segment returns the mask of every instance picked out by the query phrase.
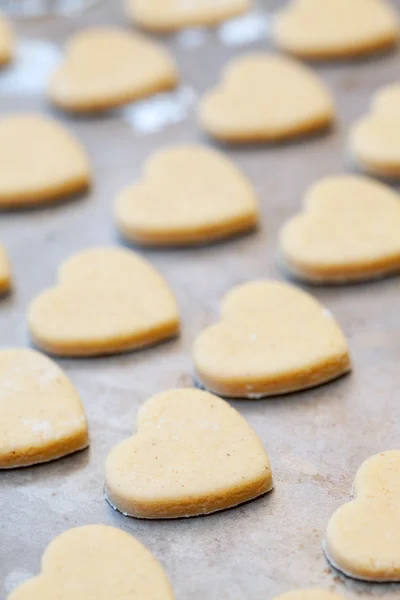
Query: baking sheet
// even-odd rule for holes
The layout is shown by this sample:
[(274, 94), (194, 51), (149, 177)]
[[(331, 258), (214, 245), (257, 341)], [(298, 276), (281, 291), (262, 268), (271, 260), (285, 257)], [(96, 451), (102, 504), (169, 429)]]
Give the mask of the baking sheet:
[[(245, 149), (226, 149), (228, 156), (249, 175), (261, 199), (263, 226), (257, 233), (225, 243), (199, 249), (144, 251), (144, 255), (163, 273), (178, 298), (183, 324), (181, 338), (149, 350), (111, 358), (59, 361), (81, 394), (90, 423), (91, 449), (49, 464), (0, 474), (0, 598), (4, 598), (16, 585), (39, 572), (41, 555), (49, 541), (68, 528), (96, 522), (117, 526), (137, 537), (159, 558), (171, 579), (177, 600), (265, 600), (292, 588), (321, 586), (349, 596), (398, 598), (400, 586), (359, 584), (330, 570), (320, 548), (324, 530), (333, 511), (349, 498), (353, 477), (361, 462), (373, 453), (399, 447), (400, 330), (399, 323), (400, 278), (355, 286), (308, 288), (333, 312), (348, 338), (355, 372), (331, 384), (313, 390), (274, 399), (232, 402), (258, 433), (270, 456), (276, 489), (261, 499), (219, 514), (186, 520), (150, 522), (126, 518), (111, 509), (103, 497), (103, 464), (110, 449), (133, 432), (138, 406), (153, 394), (169, 388), (192, 384), (190, 346), (198, 333), (217, 318), (220, 298), (235, 285), (256, 278), (284, 278), (276, 263), (277, 235), (280, 225), (298, 209), (304, 190), (319, 177), (344, 171), (346, 132), (353, 120), (366, 110), (371, 93), (378, 87), (399, 77), (399, 51), (376, 58), (344, 64), (315, 66), (334, 94), (340, 116), (333, 132), (301, 142)], [(102, 118), (70, 118), (58, 115), (85, 142), (95, 169), (95, 185), (92, 194), (56, 207), (0, 215), (0, 237), (11, 257), (15, 278), (15, 292), (0, 303), (0, 337), (2, 347), (27, 345), (25, 307), (37, 293), (54, 283), (59, 262), (86, 246), (119, 243), (112, 217), (113, 199), (120, 188), (139, 177), (141, 165), (153, 150), (175, 142), (208, 142), (198, 129), (193, 108), (196, 96), (215, 83), (222, 65), (230, 58), (250, 49), (266, 48), (267, 20), (258, 12), (246, 20), (212, 32), (197, 30), (163, 39), (177, 58), (184, 83), (175, 96), (168, 95)], [(41, 86), (58, 59), (60, 44), (81, 25), (125, 22), (118, 3), (104, 1), (78, 18), (41, 20), (17, 25), (22, 46), (20, 63), (0, 75), (0, 113), (23, 109), (51, 112), (41, 95)]]

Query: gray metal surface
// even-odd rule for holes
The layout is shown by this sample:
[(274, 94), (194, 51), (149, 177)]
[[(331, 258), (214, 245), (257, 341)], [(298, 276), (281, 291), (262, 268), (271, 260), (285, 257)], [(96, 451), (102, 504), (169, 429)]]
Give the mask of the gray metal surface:
[[(315, 179), (344, 170), (346, 133), (353, 120), (366, 110), (371, 93), (379, 86), (399, 77), (400, 50), (372, 60), (315, 67), (334, 93), (340, 118), (332, 132), (303, 142), (225, 151), (252, 179), (262, 202), (263, 227), (255, 234), (223, 244), (191, 250), (147, 251), (143, 253), (164, 275), (178, 297), (182, 319), (182, 337), (152, 349), (113, 358), (59, 361), (81, 393), (90, 425), (91, 449), (47, 465), (0, 473), (0, 596), (3, 600), (16, 585), (39, 571), (41, 555), (49, 541), (66, 529), (90, 523), (105, 523), (120, 527), (140, 539), (162, 562), (173, 584), (177, 600), (266, 600), (291, 588), (322, 586), (346, 595), (399, 597), (400, 587), (392, 585), (367, 585), (340, 577), (330, 571), (320, 548), (324, 530), (332, 511), (348, 499), (355, 472), (364, 459), (378, 451), (399, 447), (400, 332), (399, 321), (400, 278), (354, 286), (309, 289), (333, 312), (348, 337), (355, 372), (339, 381), (310, 391), (274, 399), (233, 403), (259, 434), (270, 456), (276, 487), (270, 495), (235, 509), (207, 517), (169, 522), (148, 522), (126, 518), (111, 509), (103, 497), (103, 463), (111, 447), (132, 433), (139, 405), (154, 393), (173, 387), (191, 385), (191, 345), (197, 333), (217, 318), (219, 300), (233, 285), (255, 278), (284, 278), (276, 265), (277, 232), (282, 223), (298, 209), (303, 192)], [(59, 115), (87, 146), (95, 171), (95, 187), (90, 195), (56, 207), (0, 215), (0, 238), (10, 253), (15, 279), (15, 292), (0, 303), (0, 331), (1, 347), (27, 345), (25, 310), (33, 296), (54, 282), (59, 262), (85, 246), (119, 243), (112, 218), (113, 198), (120, 188), (139, 176), (142, 163), (154, 149), (175, 142), (207, 142), (198, 129), (192, 108), (185, 120), (148, 135), (137, 132), (118, 113), (98, 119), (71, 119)], [(229, 57), (254, 48), (268, 47), (264, 40), (245, 46), (231, 46), (216, 32), (195, 35), (190, 44), (179, 36), (164, 39), (177, 58), (185, 85), (200, 93), (216, 82), (218, 72)], [(43, 39), (60, 45), (79, 25), (124, 22), (121, 10), (110, 0), (79, 17), (18, 24), (20, 40)], [(10, 72), (0, 74), (0, 114), (13, 110), (50, 110), (40, 93), (40, 75), (26, 83), (24, 69), (19, 65), (17, 85)], [(34, 60), (27, 46), (24, 60)]]

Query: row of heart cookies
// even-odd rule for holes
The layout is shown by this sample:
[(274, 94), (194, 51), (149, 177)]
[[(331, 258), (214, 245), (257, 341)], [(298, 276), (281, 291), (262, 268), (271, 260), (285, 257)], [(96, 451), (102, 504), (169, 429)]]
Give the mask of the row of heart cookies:
[[(141, 407), (137, 420), (137, 433), (119, 444), (110, 452), (105, 464), (105, 492), (110, 504), (126, 515), (150, 519), (188, 517), (233, 507), (271, 491), (273, 483), (269, 460), (260, 440), (241, 415), (225, 401), (207, 392), (188, 388), (168, 391), (151, 398)], [(0, 407), (1, 423), (0, 468), (11, 468), (52, 460), (84, 448), (88, 445), (86, 420), (78, 394), (66, 376), (53, 361), (33, 350), (2, 350), (0, 354)], [(400, 579), (400, 565), (398, 549), (398, 516), (400, 451), (390, 451), (371, 457), (359, 468), (354, 485), (355, 499), (339, 508), (329, 521), (324, 546), (329, 561), (347, 575), (366, 580), (392, 581)]]
[[(50, 543), (43, 556), (41, 574), (21, 585), (9, 595), (8, 600), (36, 600), (59, 597), (65, 600), (76, 598), (95, 598), (102, 599), (115, 598), (127, 600), (174, 600), (175, 596), (170, 582), (163, 568), (154, 556), (135, 538), (117, 528), (101, 525), (89, 525), (68, 530)], [(338, 594), (319, 589), (290, 591), (273, 599), (275, 600), (344, 600)]]

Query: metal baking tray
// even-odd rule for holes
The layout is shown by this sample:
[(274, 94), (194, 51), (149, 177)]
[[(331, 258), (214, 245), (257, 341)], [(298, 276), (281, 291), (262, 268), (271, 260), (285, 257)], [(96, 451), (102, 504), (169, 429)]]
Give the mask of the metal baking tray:
[[(194, 249), (146, 250), (142, 253), (163, 273), (178, 298), (182, 320), (182, 337), (148, 350), (109, 358), (58, 361), (80, 392), (90, 424), (91, 449), (49, 464), (0, 473), (0, 596), (3, 600), (17, 584), (39, 572), (41, 556), (48, 542), (68, 528), (101, 522), (119, 527), (137, 537), (156, 555), (169, 575), (178, 600), (266, 600), (292, 588), (321, 586), (349, 596), (399, 598), (400, 586), (357, 583), (330, 570), (321, 549), (325, 527), (334, 509), (349, 499), (354, 474), (363, 460), (376, 452), (399, 447), (400, 331), (399, 310), (400, 278), (359, 285), (307, 288), (335, 315), (349, 341), (354, 367), (353, 374), (317, 389), (278, 398), (232, 403), (256, 430), (270, 455), (276, 487), (272, 493), (235, 509), (200, 518), (152, 522), (127, 518), (111, 509), (103, 495), (103, 464), (110, 449), (133, 432), (138, 408), (148, 397), (165, 389), (192, 384), (191, 345), (197, 333), (217, 319), (220, 298), (235, 285), (256, 278), (285, 278), (276, 263), (277, 233), (284, 221), (298, 210), (305, 189), (318, 178), (348, 169), (345, 149), (348, 126), (366, 110), (373, 90), (400, 77), (400, 50), (373, 58), (345, 63), (314, 65), (334, 94), (339, 117), (336, 126), (329, 133), (293, 143), (225, 150), (228, 156), (247, 173), (259, 194), (263, 220), (259, 232), (224, 243)], [(0, 215), (0, 238), (10, 254), (15, 278), (15, 293), (0, 302), (0, 334), (2, 347), (28, 345), (25, 315), (28, 302), (39, 292), (54, 283), (59, 262), (88, 245), (120, 244), (112, 218), (113, 200), (119, 189), (139, 177), (142, 164), (152, 151), (175, 142), (208, 142), (198, 128), (194, 112), (196, 97), (216, 82), (221, 68), (233, 56), (256, 49), (268, 49), (268, 1), (253, 14), (213, 31), (194, 30), (162, 39), (179, 63), (183, 83), (179, 91), (100, 118), (70, 118), (56, 113), (84, 143), (90, 154), (95, 172), (95, 184), (91, 194), (57, 206)], [(0, 113), (37, 110), (52, 113), (41, 92), (49, 71), (53, 69), (64, 41), (79, 28), (91, 24), (126, 24), (119, 2), (103, 1), (85, 13), (71, 17), (17, 22), (21, 53), (16, 64), (0, 74)]]

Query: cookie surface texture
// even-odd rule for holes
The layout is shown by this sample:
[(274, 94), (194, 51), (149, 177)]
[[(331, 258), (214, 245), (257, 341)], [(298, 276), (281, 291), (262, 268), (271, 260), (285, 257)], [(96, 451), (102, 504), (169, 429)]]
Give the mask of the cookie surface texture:
[(138, 541), (128, 534), (116, 528), (102, 525), (90, 525), (68, 530), (50, 543), (43, 556), (41, 574), (18, 587), (7, 600), (42, 600), (46, 599), (69, 600), (87, 599), (106, 600), (114, 599), (133, 600), (174, 600), (174, 596), (166, 574), (154, 556)]
[(334, 119), (334, 106), (329, 92), (321, 80), (307, 67), (291, 58), (260, 52), (235, 59), (224, 70), (221, 83), (214, 89), (206, 93), (201, 100), (198, 113), (200, 124), (209, 135), (223, 142), (232, 143), (244, 143), (271, 142), (307, 134), (323, 129), (330, 125)]
[(281, 254), (285, 264), (295, 276), (312, 283), (342, 283), (365, 280), (391, 274), (400, 270), (400, 196), (388, 186), (367, 177), (344, 175), (325, 178), (312, 186), (306, 194), (303, 211), (291, 219), (282, 229), (280, 235)]
[(62, 457), (82, 449), (88, 445), (88, 434), (85, 414), (78, 393), (63, 371), (49, 358), (35, 351), (27, 349), (0, 350), (0, 469), (21, 467), (49, 461)]
[(62, 356), (92, 356), (118, 353), (154, 344), (176, 335), (179, 329), (179, 317), (175, 298), (163, 278), (148, 262), (129, 250), (109, 247), (85, 250), (63, 263), (59, 271), (59, 282), (56, 287), (46, 290), (34, 299), (29, 308), (28, 317), (29, 327), (33, 341), (49, 353)]
[(257, 398), (291, 392), (316, 386), (334, 379), (350, 370), (350, 362), (347, 344), (343, 334), (333, 317), (321, 304), (310, 295), (291, 285), (272, 281), (256, 281), (234, 288), (222, 301), (220, 322), (206, 329), (197, 337), (193, 349), (193, 354), (197, 380), (202, 386), (222, 396), (244, 398)]
[(177, 146), (157, 153), (146, 162), (143, 177), (139, 183), (123, 191), (116, 200), (116, 218), (120, 230), (126, 239), (135, 243), (165, 246), (200, 244), (223, 239), (254, 228), (258, 220), (258, 204), (255, 192), (249, 180), (221, 153), (199, 146)]
[(272, 477), (268, 457), (259, 438), (241, 415), (226, 402), (208, 392), (190, 389), (170, 390), (152, 397), (140, 409), (137, 421), (137, 433), (115, 447), (107, 457), (105, 469), (106, 495), (111, 504), (126, 515), (150, 519), (187, 517), (206, 514), (233, 507), (264, 494), (272, 488)]
[(347, 575), (362, 580), (383, 582), (400, 581), (400, 450), (394, 450), (375, 455), (365, 461), (357, 472), (354, 484), (355, 499), (339, 508), (329, 520), (325, 541), (325, 551), (330, 562), (338, 569)]
[(141, 98), (174, 88), (178, 82), (177, 70), (171, 57), (159, 44), (141, 35), (131, 33), (119, 28), (95, 27), (79, 33), (67, 44), (65, 60), (50, 80), (49, 94), (52, 101), (62, 109), (74, 112), (94, 112), (115, 108)]

